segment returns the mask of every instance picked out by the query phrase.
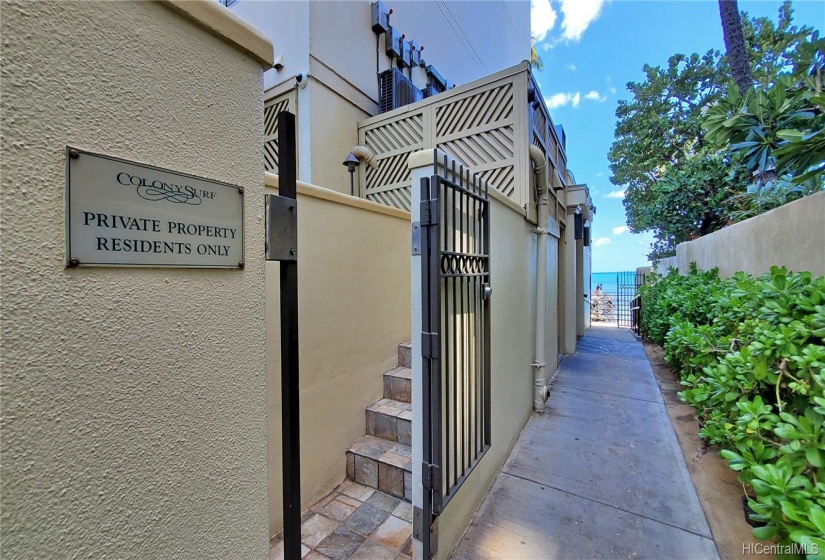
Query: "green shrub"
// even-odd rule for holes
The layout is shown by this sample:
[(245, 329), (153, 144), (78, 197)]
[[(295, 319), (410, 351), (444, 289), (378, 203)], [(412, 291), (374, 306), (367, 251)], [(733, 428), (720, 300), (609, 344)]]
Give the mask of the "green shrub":
[(671, 269), (666, 276), (653, 275), (652, 280), (640, 289), (642, 300), (642, 315), (641, 326), (646, 335), (659, 344), (664, 345), (666, 335), (672, 326), (678, 322), (687, 321), (695, 325), (708, 324), (712, 321), (711, 311), (715, 293), (719, 288), (718, 269), (714, 268), (707, 272), (701, 272), (696, 269), (695, 263), (691, 263), (690, 273), (686, 276), (680, 275), (677, 270)]
[(700, 424), (700, 436), (712, 444), (721, 445), (721, 454), (752, 493), (753, 519), (767, 524), (753, 531), (756, 538), (777, 540), (783, 544), (819, 545), (818, 558), (825, 558), (825, 278), (805, 273), (789, 274), (785, 268), (775, 268), (757, 279), (742, 273), (720, 281), (715, 272), (701, 273), (692, 265), (689, 275), (678, 279), (673, 272), (643, 288), (643, 326), (654, 340), (663, 342), (666, 360), (678, 371), (684, 389), (679, 396), (694, 407)]

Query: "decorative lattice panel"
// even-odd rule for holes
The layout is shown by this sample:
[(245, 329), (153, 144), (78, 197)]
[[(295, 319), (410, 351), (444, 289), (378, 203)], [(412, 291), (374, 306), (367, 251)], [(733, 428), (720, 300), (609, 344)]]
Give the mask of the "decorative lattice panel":
[(515, 186), (515, 175), (513, 166), (507, 166), (480, 171), (479, 174), (490, 186), (494, 186), (497, 190), (509, 198), (513, 198), (516, 190)]
[(265, 129), (264, 148), (265, 170), (277, 173), (278, 169), (278, 114), (283, 111), (289, 111), (294, 112), (291, 101), (291, 95), (287, 94), (273, 99), (265, 103), (264, 110), (264, 119)]
[(453, 140), (439, 143), (439, 147), (452, 154), (459, 160), (472, 167), (477, 167), (496, 162), (510, 160), (514, 154), (514, 147), (513, 126), (508, 126)]
[(420, 113), (385, 123), (365, 131), (364, 138), (365, 145), (377, 154), (378, 168), (366, 167), (365, 172), (365, 198), (384, 204), (409, 211), (411, 198), (410, 187), (410, 175), (407, 162), (410, 153), (424, 147), (424, 134), (423, 117)]
[(438, 138), (445, 137), (458, 132), (475, 128), (486, 124), (498, 122), (507, 119), (513, 115), (513, 84), (508, 82), (498, 87), (495, 87), (441, 106), (436, 108), (436, 134)]
[(481, 84), (476, 88), (452, 94), (448, 92), (423, 101), (411, 111), (388, 116), (381, 120), (373, 120), (359, 131), (359, 140), (376, 153), (379, 169), (361, 168), (362, 196), (373, 201), (409, 210), (410, 198), (410, 175), (407, 165), (409, 154), (420, 149), (438, 148), (443, 150), (483, 177), (490, 185), (523, 207), (529, 199), (527, 169), (516, 168), (517, 163), (523, 167), (529, 134), (526, 100), (521, 108), (516, 106), (516, 99), (526, 99), (527, 78), (524, 74), (516, 74)]

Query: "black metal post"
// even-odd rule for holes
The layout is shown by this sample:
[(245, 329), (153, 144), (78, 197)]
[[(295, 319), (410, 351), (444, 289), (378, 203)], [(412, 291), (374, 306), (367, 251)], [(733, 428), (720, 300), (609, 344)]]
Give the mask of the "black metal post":
[[(300, 560), (301, 554), (300, 447), (299, 394), (298, 281), (298, 263), (294, 261), (280, 261), (281, 366), (282, 424), (283, 498), (284, 532), (284, 560)], [(295, 116), (287, 112), (280, 112), (278, 124), (279, 152), (279, 196), (296, 200), (296, 165)]]

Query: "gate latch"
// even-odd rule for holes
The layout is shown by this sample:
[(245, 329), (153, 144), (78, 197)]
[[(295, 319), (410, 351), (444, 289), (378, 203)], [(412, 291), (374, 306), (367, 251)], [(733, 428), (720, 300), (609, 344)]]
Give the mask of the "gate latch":
[(483, 286), (483, 299), (486, 300), (490, 300), (492, 293), (492, 288), (489, 283), (484, 283)]

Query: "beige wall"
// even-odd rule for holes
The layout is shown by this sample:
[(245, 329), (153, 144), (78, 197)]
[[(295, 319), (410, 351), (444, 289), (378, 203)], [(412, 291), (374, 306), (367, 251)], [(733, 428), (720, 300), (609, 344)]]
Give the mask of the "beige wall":
[[(370, 115), (350, 102), (343, 99), (332, 89), (323, 83), (314, 80), (308, 88), (311, 106), (310, 116), (311, 122), (311, 150), (313, 155), (311, 163), (311, 174), (314, 184), (322, 185), (326, 188), (346, 194), (350, 194), (350, 174), (342, 163), (349, 153), (358, 143), (357, 122)], [(357, 170), (353, 175), (356, 197), (359, 192), (359, 174)]]
[(564, 249), (565, 253), (563, 266), (565, 286), (563, 299), (564, 311), (563, 334), (561, 338), (564, 346), (562, 352), (566, 354), (575, 353), (577, 341), (577, 301), (576, 296), (581, 293), (577, 282), (580, 266), (577, 248), (579, 242), (575, 239), (573, 209), (571, 208), (567, 216), (567, 226), (564, 231), (565, 237)]
[[(532, 410), (534, 381), (532, 364), (535, 359), (535, 330), (536, 260), (537, 242), (533, 227), (525, 218), (525, 210), (491, 187), (490, 192), (490, 281), (493, 291), (490, 303), (491, 337), (491, 447), (439, 518), (439, 538), (437, 558), (449, 558), (471, 519), (499, 472)], [(551, 356), (546, 369), (548, 377), (556, 370), (555, 352), (558, 337), (556, 313), (557, 301), (556, 287), (558, 254), (556, 238), (551, 236), (548, 242), (548, 258), (546, 348), (547, 356)], [(413, 185), (434, 172), (432, 151), (426, 150), (410, 157)], [(419, 480), (420, 466), (416, 459), (421, 457), (423, 447), (420, 421), (421, 408), (414, 405), (413, 446), (413, 481)], [(420, 403), (421, 373), (420, 342), (413, 338), (413, 403)], [(414, 292), (413, 330), (421, 329), (421, 295)], [(420, 277), (419, 257), (413, 257), (413, 286)], [(413, 486), (413, 504), (421, 499), (421, 486)], [(440, 152), (439, 163), (443, 161), (443, 152)]]
[[(532, 410), (533, 396), (534, 323), (535, 281), (535, 237), (525, 220), (523, 211), (516, 211), (509, 205), (504, 205), (497, 196), (491, 200), (491, 284), (494, 296), (490, 299), (491, 333), (491, 447), (463, 486), (440, 516), (438, 558), (449, 558), (508, 456)], [(548, 349), (556, 335), (553, 329), (548, 328)], [(547, 369), (548, 376), (556, 370), (555, 364), (550, 362)]]
[[(397, 345), (410, 339), (410, 221), (408, 213), (299, 182), (298, 191), (300, 382), (302, 503), (307, 508), (346, 477), (346, 450), (351, 443), (365, 434), (365, 408), (381, 398), (383, 390), (382, 374), (397, 364)], [(273, 535), (282, 525), (282, 470), (281, 452), (279, 263), (267, 263), (266, 301), (268, 429), (269, 437), (270, 531)], [(277, 176), (267, 175), (267, 192), (276, 193)]]
[(761, 215), (733, 225), (696, 240), (678, 245), (676, 258), (679, 270), (683, 272), (687, 271), (690, 263), (695, 261), (702, 271), (718, 266), (720, 277), (729, 277), (739, 270), (755, 275), (767, 272), (772, 265), (785, 266), (792, 271), (809, 271), (816, 275), (825, 275), (825, 195), (824, 191), (787, 204)]
[[(382, 34), (376, 61), (376, 37), (371, 28), (371, 0), (293, 2), (242, 0), (232, 6), (232, 12), (262, 29), (275, 43), (276, 52), (283, 54), (283, 67), (265, 73), (265, 88), (275, 87), (279, 91), (294, 84), (294, 76), (299, 73), (309, 74), (307, 89), (298, 91), (299, 180), (349, 194), (349, 178), (342, 161), (357, 142), (357, 121), (378, 113), (377, 71), (389, 68)], [(515, 65), (530, 58), (530, 3), (523, 0), (450, 2), (439, 3), (416, 0), (384, 3), (394, 9), (391, 24), (425, 47), (425, 60), (436, 67), (445, 78), (460, 85)], [(412, 77), (418, 88), (427, 85), (424, 69), (413, 69)]]
[[(7, 558), (263, 558), (267, 556), (266, 422), (264, 332), (263, 190), (261, 61), (159, 2), (4, 2), (2, 7), (3, 65), (2, 126), (2, 291), (2, 557)], [(66, 144), (240, 185), (245, 188), (245, 269), (239, 270), (65, 268), (64, 180)]]
[[(558, 238), (550, 234), (547, 244), (547, 261), (546, 270), (547, 284), (545, 318), (545, 322), (547, 335), (545, 353), (547, 365), (545, 369), (548, 374), (552, 374), (556, 368), (557, 356), (559, 352), (558, 319), (560, 311), (559, 306), (559, 273), (560, 259)], [(558, 231), (557, 226), (554, 231)]]
[(590, 313), (591, 307), (590, 294), (592, 293), (591, 260), (591, 247), (583, 247), (582, 256), (582, 280), (583, 288), (581, 294), (587, 294), (587, 300), (582, 296), (583, 310), (583, 314), (579, 334), (583, 336), (585, 333), (585, 329), (591, 326), (591, 317)]
[(299, 73), (306, 73), (309, 69), (309, 49), (310, 45), (309, 22), (310, 7), (313, 2), (302, 0), (240, 0), (232, 5), (230, 10), (239, 17), (253, 25), (273, 41), (275, 54), (283, 65), (281, 70), (271, 69), (264, 74), (264, 89), (268, 89), (295, 76)]

